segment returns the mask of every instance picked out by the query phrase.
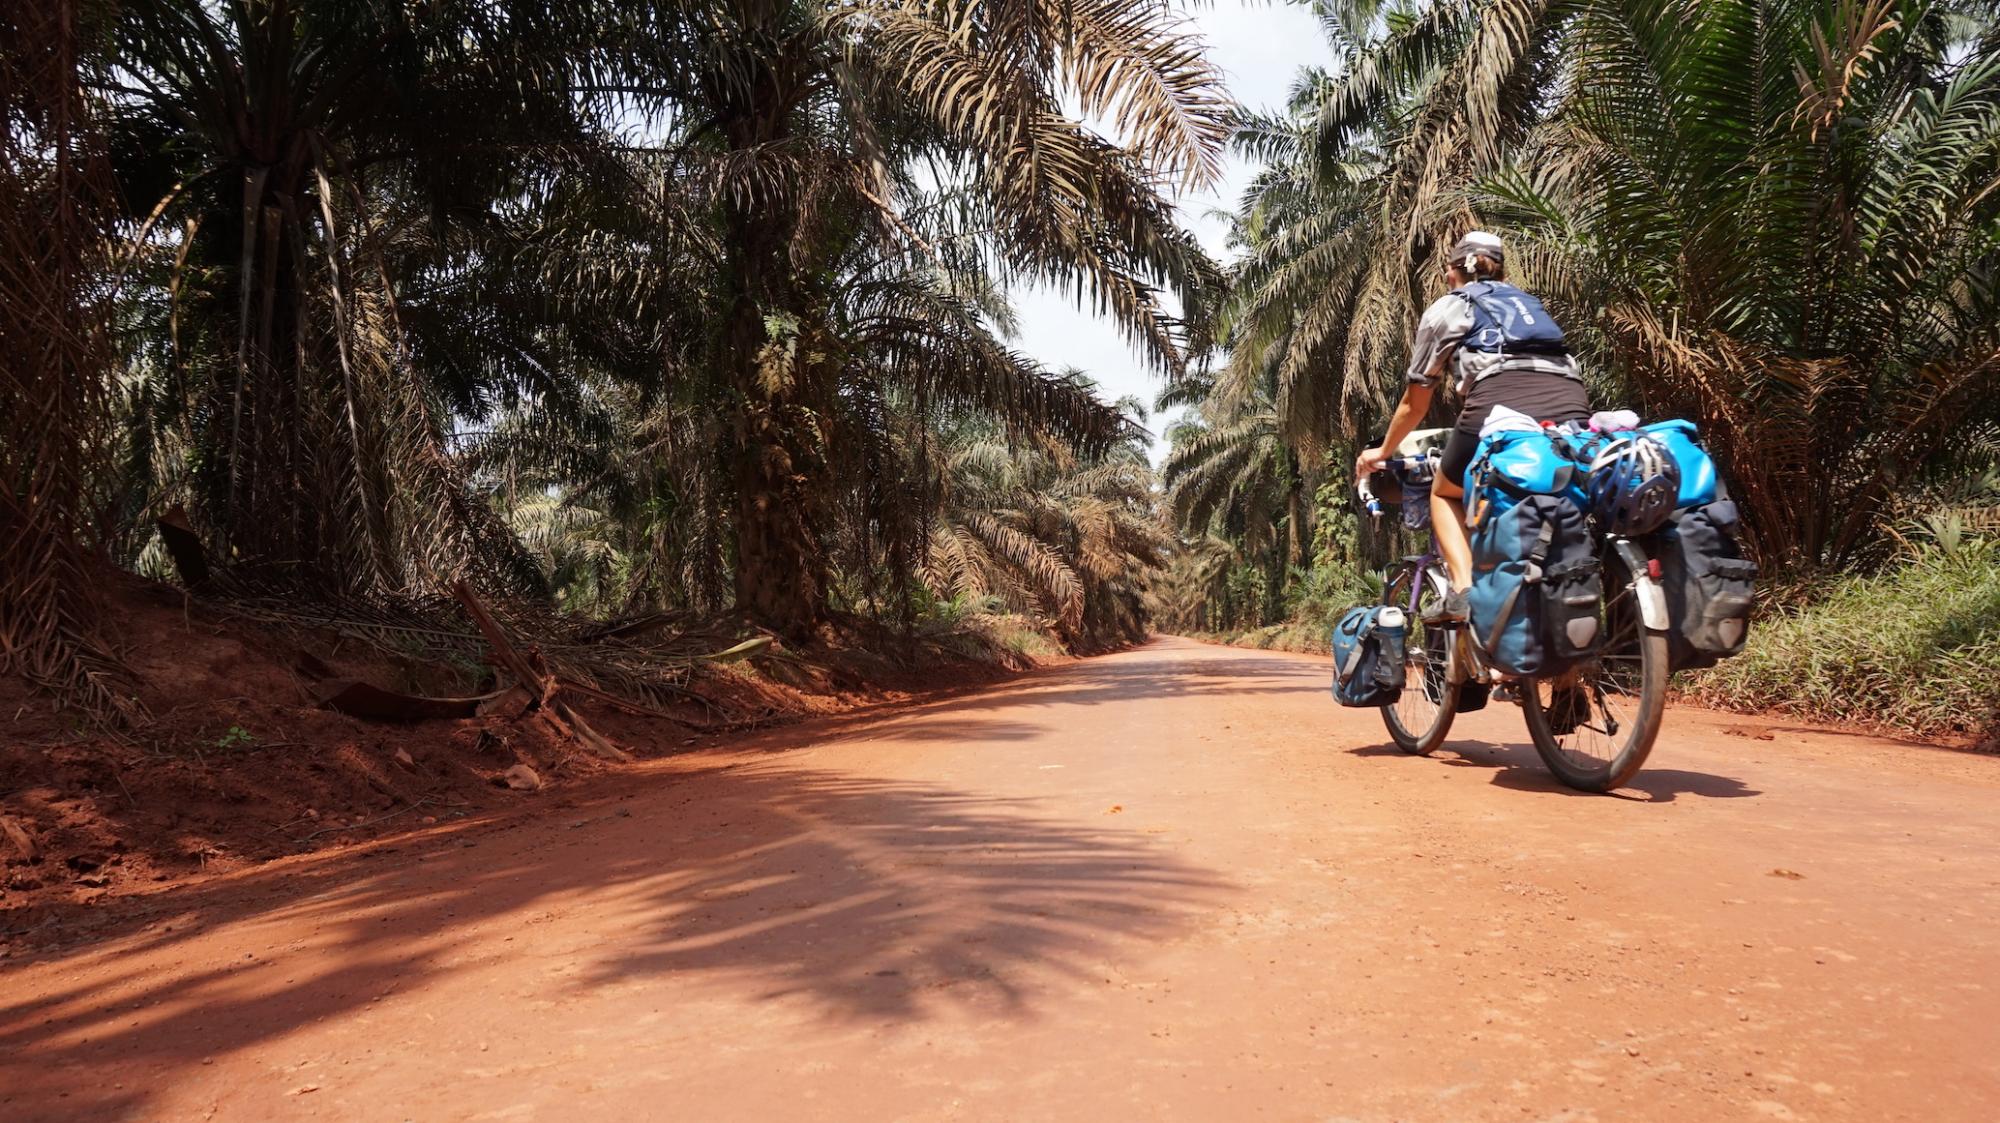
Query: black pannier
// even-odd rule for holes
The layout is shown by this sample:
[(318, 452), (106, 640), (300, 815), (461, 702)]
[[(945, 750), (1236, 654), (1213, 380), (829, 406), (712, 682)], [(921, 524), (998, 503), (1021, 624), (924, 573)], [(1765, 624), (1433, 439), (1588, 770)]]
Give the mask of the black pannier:
[(1655, 535), (1654, 555), (1659, 559), (1663, 587), (1672, 624), (1669, 633), (1669, 663), (1674, 670), (1706, 668), (1742, 652), (1754, 603), (1755, 564), (1744, 557), (1735, 536), (1739, 517), (1735, 502), (1723, 498), (1707, 505), (1679, 510)]

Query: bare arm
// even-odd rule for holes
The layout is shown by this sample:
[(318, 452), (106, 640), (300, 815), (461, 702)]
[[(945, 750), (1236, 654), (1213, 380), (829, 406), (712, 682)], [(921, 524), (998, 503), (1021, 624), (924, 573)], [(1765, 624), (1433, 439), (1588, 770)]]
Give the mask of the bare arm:
[[(1388, 432), (1380, 446), (1363, 451), (1356, 463), (1357, 478), (1364, 477), (1374, 470), (1415, 430), (1428, 412), (1435, 392), (1434, 385), (1412, 382), (1407, 385), (1401, 399), (1392, 416)], [(1441, 366), (1448, 358), (1448, 354), (1440, 356), (1437, 366)]]
[(1380, 447), (1365, 450), (1356, 461), (1357, 474), (1364, 476), (1377, 468), (1420, 424), (1430, 408), (1437, 386), (1442, 382), (1456, 352), (1473, 325), (1473, 317), (1466, 301), (1447, 293), (1427, 307), (1420, 319), (1412, 347), (1411, 359), (1405, 374), (1408, 385), (1392, 417), (1388, 433)]

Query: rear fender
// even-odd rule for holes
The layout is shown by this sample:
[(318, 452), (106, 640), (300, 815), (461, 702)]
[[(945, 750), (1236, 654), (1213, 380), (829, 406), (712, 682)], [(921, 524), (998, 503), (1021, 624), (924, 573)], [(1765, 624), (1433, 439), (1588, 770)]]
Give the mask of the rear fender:
[(1613, 546), (1627, 570), (1634, 578), (1635, 589), (1643, 623), (1649, 630), (1664, 631), (1669, 628), (1669, 616), (1664, 590), (1659, 581), (1651, 575), (1648, 555), (1638, 544), (1626, 538), (1613, 539)]

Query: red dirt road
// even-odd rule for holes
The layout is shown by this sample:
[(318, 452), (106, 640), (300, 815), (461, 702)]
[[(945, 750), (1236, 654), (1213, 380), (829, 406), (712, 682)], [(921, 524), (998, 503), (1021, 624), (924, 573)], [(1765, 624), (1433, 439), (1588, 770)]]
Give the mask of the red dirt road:
[[(1628, 799), (1569, 795), (1535, 760), (1513, 706), (1461, 719), (1455, 753), (1408, 759), (1388, 747), (1375, 713), (1332, 706), (1324, 661), (1166, 641), (893, 714), (784, 729), (733, 750), (672, 758), (539, 803), (542, 812), (269, 865), (119, 906), (112, 930), (56, 951), (0, 961), (0, 1120), (147, 1119), (1208, 1120), (1992, 1120), (2000, 1102), (2000, 761), (1679, 710)], [(1723, 731), (1774, 728), (1770, 742)]]

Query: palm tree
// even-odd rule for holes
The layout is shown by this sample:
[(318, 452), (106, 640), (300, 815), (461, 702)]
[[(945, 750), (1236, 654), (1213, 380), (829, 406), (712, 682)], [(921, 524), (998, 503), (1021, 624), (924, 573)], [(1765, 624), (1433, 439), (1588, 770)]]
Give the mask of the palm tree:
[(1176, 544), (1163, 570), (1153, 582), (1147, 604), (1150, 619), (1158, 628), (1171, 634), (1204, 633), (1263, 623), (1264, 598), (1260, 587), (1246, 600), (1238, 596), (1238, 575), (1255, 570), (1244, 562), (1238, 549), (1229, 542), (1212, 536)]
[(1562, 113), (1523, 144), (1511, 166), (1469, 198), (1538, 249), (1530, 263), (1543, 284), (1602, 333), (1604, 357), (1648, 411), (1697, 416), (1736, 487), (1765, 560), (1788, 567), (1843, 563), (1864, 545), (1884, 501), (1954, 447), (1953, 433), (1994, 415), (2000, 351), (2000, 105), (2000, 44), (1991, 3), (1775, 4), (1711, 0), (1692, 12), (1662, 3), (1585, 5), (1570, 33), (1577, 79)]
[[(824, 438), (814, 450), (829, 478), (813, 496), (819, 540), (834, 576), (827, 589), (830, 608), (908, 617), (920, 575), (944, 592), (997, 591), (1044, 616), (1075, 642), (1140, 634), (1136, 571), (1151, 563), (1151, 482), (1126, 403), (1102, 403), (1080, 372), (1047, 372), (1008, 348), (997, 334), (1013, 317), (991, 276), (914, 265), (864, 229), (830, 256), (823, 304), (812, 323), (791, 328), (839, 377), (815, 423)], [(700, 340), (666, 341), (676, 375), (661, 386), (634, 371), (584, 363), (566, 402), (525, 399), (486, 428), (461, 433), (467, 465), (551, 578), (561, 604), (607, 615), (681, 609), (710, 613), (727, 605), (727, 543), (735, 513), (726, 433)], [(697, 247), (669, 270), (621, 269), (617, 273), (635, 309), (670, 300), (721, 316), (707, 277), (722, 259)], [(582, 289), (602, 263), (669, 252), (628, 245), (599, 231), (577, 246), (555, 240), (529, 255)], [(951, 194), (912, 199), (904, 220), (928, 242), (963, 241), (951, 225), (961, 217)], [(1111, 434), (1102, 453), (1081, 452), (1069, 441), (1100, 426)], [(983, 553), (946, 558), (943, 545), (953, 536)], [(543, 221), (563, 226), (554, 210)]]
[(468, 240), (501, 227), (505, 204), (564, 171), (617, 176), (617, 166), (590, 162), (602, 148), (581, 79), (611, 61), (591, 54), (616, 6), (446, 1), (411, 6), (355, 0), (130, 1), (117, 5), (87, 82), (109, 112), (110, 144), (147, 275), (131, 282), (144, 293), (127, 311), (129, 377), (151, 384), (133, 399), (157, 410), (145, 420), (153, 435), (178, 437), (194, 516), (219, 554), (293, 586), (342, 591), (430, 586), (469, 568), (504, 586), (521, 576), (503, 532), (468, 495), (442, 448), (450, 405), (421, 363), (441, 350), (405, 312), (423, 300), (403, 287), (413, 264), (478, 258)]
[(1278, 614), (1287, 573), (1306, 563), (1313, 536), (1313, 504), (1318, 474), (1281, 433), (1271, 372), (1245, 386), (1235, 380), (1247, 366), (1235, 358), (1193, 416), (1169, 429), (1171, 450), (1164, 468), (1167, 507), (1179, 533), (1197, 540), (1212, 538), (1234, 544), (1244, 564), (1262, 576), (1258, 624)]
[(1136, 435), (1118, 442), (1109, 453), (1082, 458), (1061, 442), (1045, 441), (1038, 447), (1012, 447), (989, 423), (945, 436), (947, 468), (941, 502), (926, 551), (924, 579), (940, 596), (976, 597), (994, 595), (1049, 622), (1074, 650), (1088, 650), (1143, 638), (1147, 624), (1145, 603), (1149, 573), (1163, 561), (1168, 542), (1154, 518), (1152, 473)]
[[(645, 14), (657, 76), (649, 97), (673, 121), (670, 142), (698, 170), (691, 184), (718, 231), (720, 312), (712, 337), (729, 419), (737, 605), (794, 633), (809, 630), (825, 613), (830, 571), (823, 517), (832, 481), (826, 420), (850, 385), (824, 325), (839, 256), (862, 229), (913, 267), (923, 262), (957, 272), (978, 261), (1005, 281), (1032, 279), (1069, 285), (1117, 317), (1160, 370), (1178, 369), (1190, 345), (1184, 327), (1164, 312), (1157, 291), (1174, 289), (1188, 314), (1198, 314), (1212, 270), (1159, 191), (1163, 180), (1197, 184), (1213, 178), (1232, 111), (1219, 82), (1165, 0), (1034, 0), (915, 2), (908, 0), (740, 0), (652, 6)], [(1103, 446), (1117, 429), (1114, 417), (1057, 388), (1032, 388), (1008, 410), (1035, 407), (1084, 446)], [(949, 242), (927, 237), (912, 216), (912, 201), (946, 185), (961, 216)], [(1125, 144), (1106, 140), (1064, 112), (1066, 91), (1083, 115), (1114, 117)]]
[(9, 5), (0, 22), (0, 224), (0, 419), (0, 569), (0, 672), (12, 672), (79, 705), (95, 718), (112, 719), (135, 712), (121, 669), (103, 640), (87, 538), (93, 522), (95, 455), (105, 444), (107, 385), (102, 375), (108, 351), (104, 294), (98, 283), (110, 214), (111, 193), (99, 118), (78, 82), (95, 29), (75, 0), (51, 0), (46, 4)]

